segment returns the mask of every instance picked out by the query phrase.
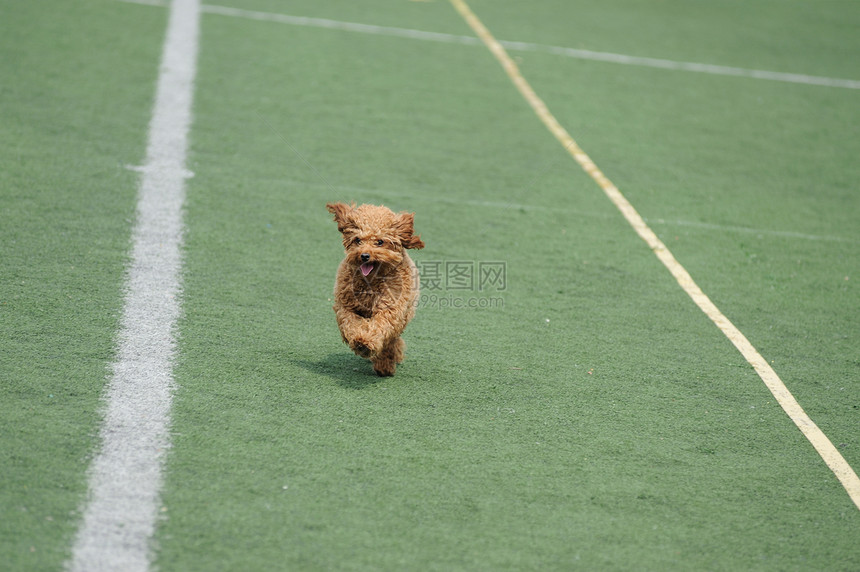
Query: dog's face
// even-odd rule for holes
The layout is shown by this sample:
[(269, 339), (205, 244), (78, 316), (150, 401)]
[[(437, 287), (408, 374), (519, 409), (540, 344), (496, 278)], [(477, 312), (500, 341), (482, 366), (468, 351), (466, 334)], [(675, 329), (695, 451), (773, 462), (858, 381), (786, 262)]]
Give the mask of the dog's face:
[(404, 250), (424, 248), (424, 244), (418, 235), (413, 234), (414, 213), (405, 213), (395, 214), (385, 206), (362, 205), (357, 207), (353, 204), (330, 203), (325, 206), (333, 214), (339, 230), (342, 234), (347, 260), (368, 280), (379, 274), (385, 274), (389, 270), (397, 267), (402, 263)]

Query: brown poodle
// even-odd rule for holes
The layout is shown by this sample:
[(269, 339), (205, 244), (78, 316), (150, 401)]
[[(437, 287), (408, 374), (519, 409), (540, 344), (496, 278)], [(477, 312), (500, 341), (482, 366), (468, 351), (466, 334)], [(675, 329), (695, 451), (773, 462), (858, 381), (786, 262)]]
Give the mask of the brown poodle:
[(414, 315), (419, 295), (418, 271), (406, 250), (423, 248), (424, 244), (418, 235), (413, 234), (414, 213), (395, 213), (383, 206), (330, 203), (325, 206), (332, 213), (342, 235), (346, 254), (337, 271), (334, 294), (335, 302), (333, 307), (342, 338), (356, 354), (371, 361), (375, 372), (380, 376), (394, 376), (397, 364), (403, 362), (405, 345), (400, 335)]

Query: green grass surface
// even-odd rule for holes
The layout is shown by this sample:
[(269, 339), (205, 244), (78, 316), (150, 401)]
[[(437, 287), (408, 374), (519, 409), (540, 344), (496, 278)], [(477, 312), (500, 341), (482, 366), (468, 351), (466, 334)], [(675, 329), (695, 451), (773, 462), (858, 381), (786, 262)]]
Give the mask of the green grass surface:
[[(157, 60), (165, 17), (156, 11), (134, 14), (124, 5), (100, 2), (13, 2), (0, 6), (0, 194), (0, 466), (0, 559), (7, 570), (58, 570), (67, 556), (86, 489), (85, 473), (98, 431), (99, 398), (107, 375), (122, 298), (123, 269), (127, 258), (129, 222), (134, 215), (136, 175), (123, 167), (141, 161), (156, 72), (152, 62)], [(132, 25), (139, 33), (126, 33)]]
[[(155, 548), (160, 570), (852, 570), (860, 566), (860, 512), (739, 353), (696, 307), (593, 183), (544, 129), (486, 49), (203, 15), (187, 201), (183, 306), (170, 453)], [(860, 220), (857, 91), (586, 62), (545, 54), (515, 53), (528, 80), (568, 130), (640, 211), (711, 298), (756, 346), (850, 463), (858, 469)], [(0, 126), (5, 166), (0, 172), (2, 395), (0, 560), (16, 570), (58, 570), (66, 559), (79, 515), (122, 294), (137, 176), (122, 167), (142, 160), (165, 18), (163, 8), (96, 1), (0, 7), (1, 101), (12, 113)], [(599, 2), (505, 4), (475, 0), (472, 7), (499, 38), (649, 56), (855, 79), (857, 8), (848, 3), (767, 3)], [(379, 203), (416, 213), (416, 229), (428, 246), (414, 255), (416, 262), (505, 262), (505, 290), (429, 290), (406, 332), (407, 359), (392, 379), (380, 379), (340, 341), (331, 306), (334, 274), (343, 249), (324, 204), (335, 199)], [(460, 34), (469, 31), (447, 2), (278, 2), (260, 0), (229, 3), (242, 8)], [(440, 307), (439, 301), (500, 298), (490, 309)]]

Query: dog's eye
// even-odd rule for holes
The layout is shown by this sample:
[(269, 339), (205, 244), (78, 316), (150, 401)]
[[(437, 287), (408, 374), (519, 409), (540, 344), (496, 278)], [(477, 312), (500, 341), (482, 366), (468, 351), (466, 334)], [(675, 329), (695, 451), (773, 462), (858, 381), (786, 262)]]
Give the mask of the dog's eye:
[(357, 237), (354, 239), (354, 243), (357, 245), (360, 245), (361, 243), (361, 239)]
[(384, 242), (384, 241), (380, 239), (376, 241), (376, 246), (383, 246)]

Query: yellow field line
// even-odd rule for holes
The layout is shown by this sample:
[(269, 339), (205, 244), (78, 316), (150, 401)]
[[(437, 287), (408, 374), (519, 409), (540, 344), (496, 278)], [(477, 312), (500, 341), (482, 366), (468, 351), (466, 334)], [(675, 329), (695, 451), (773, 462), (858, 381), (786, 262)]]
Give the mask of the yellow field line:
[(839, 480), (856, 506), (860, 509), (860, 479), (851, 467), (827, 437), (805, 412), (773, 369), (749, 341), (712, 302), (619, 190), (596, 165), (552, 114), (520, 72), (516, 64), (463, 0), (450, 0), (452, 4), (500, 63), (511, 80), (547, 128), (579, 164), (594, 180), (616, 206), (634, 229), (671, 273), (683, 289), (699, 307), (727, 337), (753, 367), (783, 409), (806, 437)]

